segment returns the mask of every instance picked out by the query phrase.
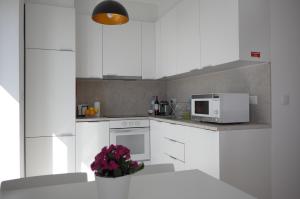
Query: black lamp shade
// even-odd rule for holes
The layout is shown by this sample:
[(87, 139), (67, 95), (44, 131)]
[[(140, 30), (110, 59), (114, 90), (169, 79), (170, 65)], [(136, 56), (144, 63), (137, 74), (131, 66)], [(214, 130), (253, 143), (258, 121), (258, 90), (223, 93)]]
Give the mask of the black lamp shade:
[(105, 0), (97, 5), (94, 9), (92, 16), (92, 19), (96, 22), (101, 24), (110, 25), (119, 25), (127, 23), (129, 21), (129, 17), (125, 7), (118, 2), (113, 0)]

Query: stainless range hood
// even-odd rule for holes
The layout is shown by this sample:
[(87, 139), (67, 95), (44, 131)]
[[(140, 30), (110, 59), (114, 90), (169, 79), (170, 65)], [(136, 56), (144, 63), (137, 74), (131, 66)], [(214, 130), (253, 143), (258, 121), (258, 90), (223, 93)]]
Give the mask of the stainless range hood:
[(126, 76), (110, 75), (103, 75), (103, 79), (106, 80), (129, 80), (127, 81), (132, 80), (142, 80), (142, 76)]

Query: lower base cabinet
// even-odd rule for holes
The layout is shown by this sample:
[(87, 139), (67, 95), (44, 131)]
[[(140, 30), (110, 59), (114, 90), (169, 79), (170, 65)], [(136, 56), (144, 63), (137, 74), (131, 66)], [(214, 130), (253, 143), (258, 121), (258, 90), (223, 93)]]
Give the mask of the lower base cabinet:
[(84, 172), (88, 174), (88, 180), (91, 181), (95, 179), (94, 174), (90, 168), (91, 163), (93, 162), (95, 157), (101, 150), (105, 146), (109, 145), (109, 122), (80, 122), (76, 124), (76, 172)]
[(176, 171), (184, 170), (197, 169), (244, 191), (258, 198), (271, 198), (270, 173), (270, 151), (271, 129), (262, 129), (223, 131), (214, 131), (191, 127), (151, 120), (150, 125), (151, 149), (151, 164), (173, 163)]
[(219, 153), (219, 132), (184, 126), (156, 121), (151, 121), (150, 126), (151, 131), (150, 135), (151, 139), (151, 164), (168, 163), (173, 163), (176, 171), (191, 169), (198, 169), (208, 174), (217, 178), (220, 178)]
[(28, 177), (32, 176), (45, 175), (65, 173), (75, 172), (75, 136), (63, 136), (61, 137), (44, 137), (30, 138), (26, 138), (26, 176)]

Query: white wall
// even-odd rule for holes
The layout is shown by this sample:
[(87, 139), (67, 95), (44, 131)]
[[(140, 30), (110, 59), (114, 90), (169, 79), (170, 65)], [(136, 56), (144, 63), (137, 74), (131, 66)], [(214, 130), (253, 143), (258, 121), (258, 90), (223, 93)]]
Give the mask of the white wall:
[[(300, 20), (300, 0), (271, 0), (271, 49), (272, 71), (272, 123), (273, 127), (272, 136), (272, 185), (273, 199), (300, 199), (300, 110)], [(290, 95), (290, 105), (281, 105), (281, 98), (285, 95)]]
[(23, 21), (23, 17), (21, 17), (22, 11), (21, 0), (1, 0), (0, 3), (0, 68), (0, 143), (0, 182), (6, 179), (17, 178), (23, 175), (23, 160), (24, 155), (23, 146), (23, 137), (24, 135), (22, 129), (21, 115), (23, 102), (24, 98), (22, 96), (23, 91), (19, 88), (24, 84), (20, 80), (20, 76), (22, 76), (23, 58), (22, 52), (23, 46), (23, 36), (21, 36), (22, 32), (20, 28), (22, 29)]

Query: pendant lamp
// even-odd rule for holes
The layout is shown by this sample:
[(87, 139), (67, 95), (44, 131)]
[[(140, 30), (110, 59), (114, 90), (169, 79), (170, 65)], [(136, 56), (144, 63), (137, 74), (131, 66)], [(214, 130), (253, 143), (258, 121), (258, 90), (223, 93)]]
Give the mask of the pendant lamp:
[(93, 11), (92, 18), (95, 22), (106, 25), (119, 25), (127, 23), (129, 21), (129, 17), (127, 12), (124, 6), (118, 2), (113, 0), (104, 0), (95, 7)]

